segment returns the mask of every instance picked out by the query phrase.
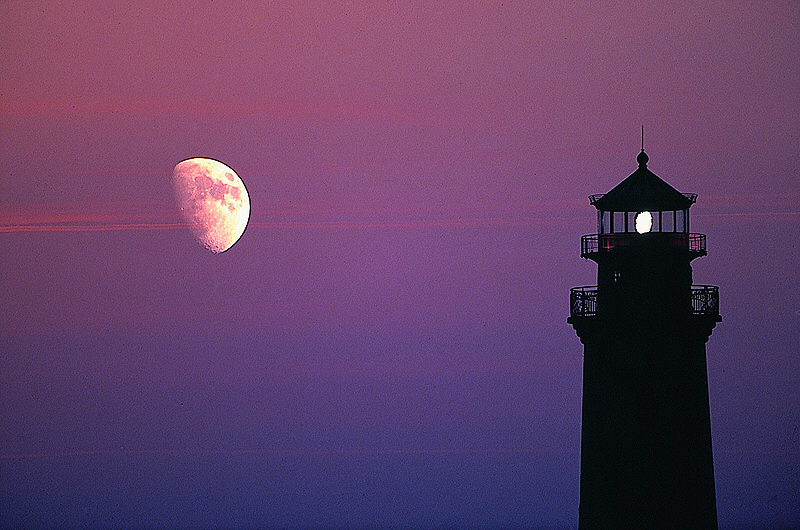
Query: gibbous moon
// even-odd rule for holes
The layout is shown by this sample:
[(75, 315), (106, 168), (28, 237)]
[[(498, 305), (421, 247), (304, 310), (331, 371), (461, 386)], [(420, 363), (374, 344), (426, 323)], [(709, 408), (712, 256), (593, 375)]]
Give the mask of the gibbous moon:
[(199, 242), (213, 253), (221, 253), (227, 250), (240, 238), (248, 223), (250, 211), (249, 195), (240, 177), (230, 168), (221, 162), (206, 158), (191, 158), (178, 163), (173, 170), (172, 181), (175, 198), (183, 217), (189, 224), (194, 235)]

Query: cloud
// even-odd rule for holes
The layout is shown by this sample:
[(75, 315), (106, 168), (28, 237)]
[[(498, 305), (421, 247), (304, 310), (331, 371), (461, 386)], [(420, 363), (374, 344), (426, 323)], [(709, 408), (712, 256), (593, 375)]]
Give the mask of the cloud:
[(175, 208), (168, 204), (149, 202), (118, 202), (67, 204), (41, 203), (6, 206), (0, 209), (0, 233), (27, 232), (81, 232), (167, 230), (182, 229), (189, 225), (181, 221)]
[[(459, 229), (526, 226), (558, 226), (586, 221), (585, 211), (571, 207), (558, 212), (544, 210), (536, 211), (502, 211), (491, 208), (440, 208), (438, 212), (427, 209), (422, 210), (371, 208), (327, 208), (310, 206), (277, 208), (253, 212), (247, 229), (270, 230), (370, 230), (393, 229)], [(33, 232), (86, 232), (187, 230), (190, 226), (181, 219), (176, 207), (166, 202), (119, 202), (67, 204), (29, 204), (0, 207), (0, 233)], [(707, 210), (693, 213), (693, 218), (735, 218), (760, 220), (779, 219), (790, 222), (800, 222), (800, 211), (785, 209), (777, 211), (762, 206), (748, 211), (724, 211), (724, 201), (713, 201), (720, 203)]]
[[(441, 228), (446, 229), (549, 225), (564, 224), (576, 220), (570, 213), (556, 215), (550, 212), (488, 213), (475, 210), (444, 209), (438, 213), (427, 211), (422, 212), (398, 209), (361, 208), (311, 208), (279, 208), (253, 213), (248, 228), (268, 230), (356, 230)], [(167, 203), (147, 202), (113, 202), (77, 204), (31, 204), (0, 208), (0, 233), (27, 232), (87, 232), (176, 230), (186, 229), (190, 226), (180, 218), (177, 208)]]

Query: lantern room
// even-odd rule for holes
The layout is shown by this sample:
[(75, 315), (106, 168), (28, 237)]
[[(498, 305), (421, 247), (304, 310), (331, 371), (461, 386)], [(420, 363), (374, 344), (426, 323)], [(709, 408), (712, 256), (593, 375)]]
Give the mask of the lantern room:
[(655, 250), (686, 249), (698, 256), (705, 254), (705, 237), (701, 234), (690, 234), (689, 209), (696, 199), (696, 194), (686, 194), (679, 192), (656, 175), (647, 168), (648, 156), (643, 149), (637, 157), (638, 169), (606, 194), (589, 196), (590, 203), (597, 208), (597, 234), (583, 236), (582, 257), (593, 258), (596, 253), (616, 251), (626, 248), (646, 246)]

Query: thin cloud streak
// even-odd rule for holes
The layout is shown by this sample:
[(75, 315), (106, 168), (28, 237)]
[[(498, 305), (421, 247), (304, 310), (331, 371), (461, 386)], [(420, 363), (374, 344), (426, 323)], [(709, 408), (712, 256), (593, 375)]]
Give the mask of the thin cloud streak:
[(122, 223), (117, 223), (113, 224), (81, 225), (58, 224), (44, 225), (4, 225), (0, 226), (0, 233), (35, 232), (96, 232), (119, 231), (151, 231), (185, 229), (188, 228), (188, 224), (172, 223), (130, 223), (126, 224)]
[[(365, 230), (398, 229), (457, 228), (477, 228), (548, 225), (572, 222), (571, 218), (448, 218), (440, 219), (392, 220), (352, 221), (261, 221), (248, 223), (248, 229), (281, 230)], [(120, 231), (154, 231), (188, 229), (190, 225), (183, 223), (127, 223), (69, 224), (53, 223), (51, 224), (34, 224), (0, 225), (0, 233), (37, 232), (97, 232)]]
[[(540, 226), (557, 226), (587, 219), (585, 209), (574, 200), (557, 199), (548, 209), (507, 211), (494, 205), (453, 205), (419, 210), (381, 207), (352, 207), (326, 208), (319, 205), (308, 205), (304, 207), (275, 207), (252, 212), (248, 228), (262, 230), (318, 230), (455, 229)], [(190, 225), (181, 219), (175, 206), (160, 202), (124, 202), (69, 204), (38, 204), (10, 205), (0, 210), (0, 233), (48, 232), (160, 231), (188, 229)], [(782, 219), (794, 222), (800, 219), (800, 212), (785, 204), (776, 204), (773, 209), (763, 204), (750, 211), (746, 208), (735, 208), (740, 211), (726, 211), (724, 206), (711, 204), (712, 211), (692, 214), (696, 218), (710, 218)], [(552, 210), (554, 204), (558, 204), (562, 209)]]
[[(574, 217), (480, 217), (470, 218), (455, 217), (447, 218), (384, 220), (289, 220), (251, 221), (248, 225), (248, 229), (278, 230), (371, 230), (392, 229), (471, 228), (518, 227), (567, 224), (575, 221)], [(77, 224), (55, 221), (25, 224), (10, 223), (0, 224), (0, 233), (41, 232), (99, 232), (122, 231), (156, 231), (188, 229), (190, 225), (186, 223), (136, 222), (105, 223), (102, 219)], [(698, 218), (751, 218), (755, 219), (782, 218), (794, 221), (800, 220), (800, 212), (734, 212), (730, 213), (707, 213), (694, 215)]]
[(793, 217), (800, 218), (800, 211), (792, 211), (788, 212), (740, 212), (718, 213), (706, 213), (693, 215), (693, 217), (708, 218), (727, 218), (731, 217), (752, 218), (784, 217)]
[(405, 124), (419, 124), (425, 116), (422, 112), (412, 117), (407, 109), (386, 107), (382, 108), (335, 104), (305, 100), (284, 100), (271, 103), (258, 102), (222, 101), (193, 98), (166, 98), (94, 99), (90, 100), (67, 96), (63, 97), (28, 97), (0, 98), (0, 115), (11, 117), (48, 117), (123, 116), (140, 118), (146, 116), (181, 118), (219, 118), (265, 116), (276, 118), (310, 120), (348, 119), (375, 120), (388, 123)]

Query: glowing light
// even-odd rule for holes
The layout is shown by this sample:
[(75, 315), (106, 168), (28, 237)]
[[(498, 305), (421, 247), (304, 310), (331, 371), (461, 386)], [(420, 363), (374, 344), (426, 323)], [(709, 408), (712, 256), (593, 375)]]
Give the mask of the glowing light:
[(638, 212), (635, 218), (635, 229), (639, 234), (643, 234), (651, 231), (652, 227), (652, 217), (649, 211)]

